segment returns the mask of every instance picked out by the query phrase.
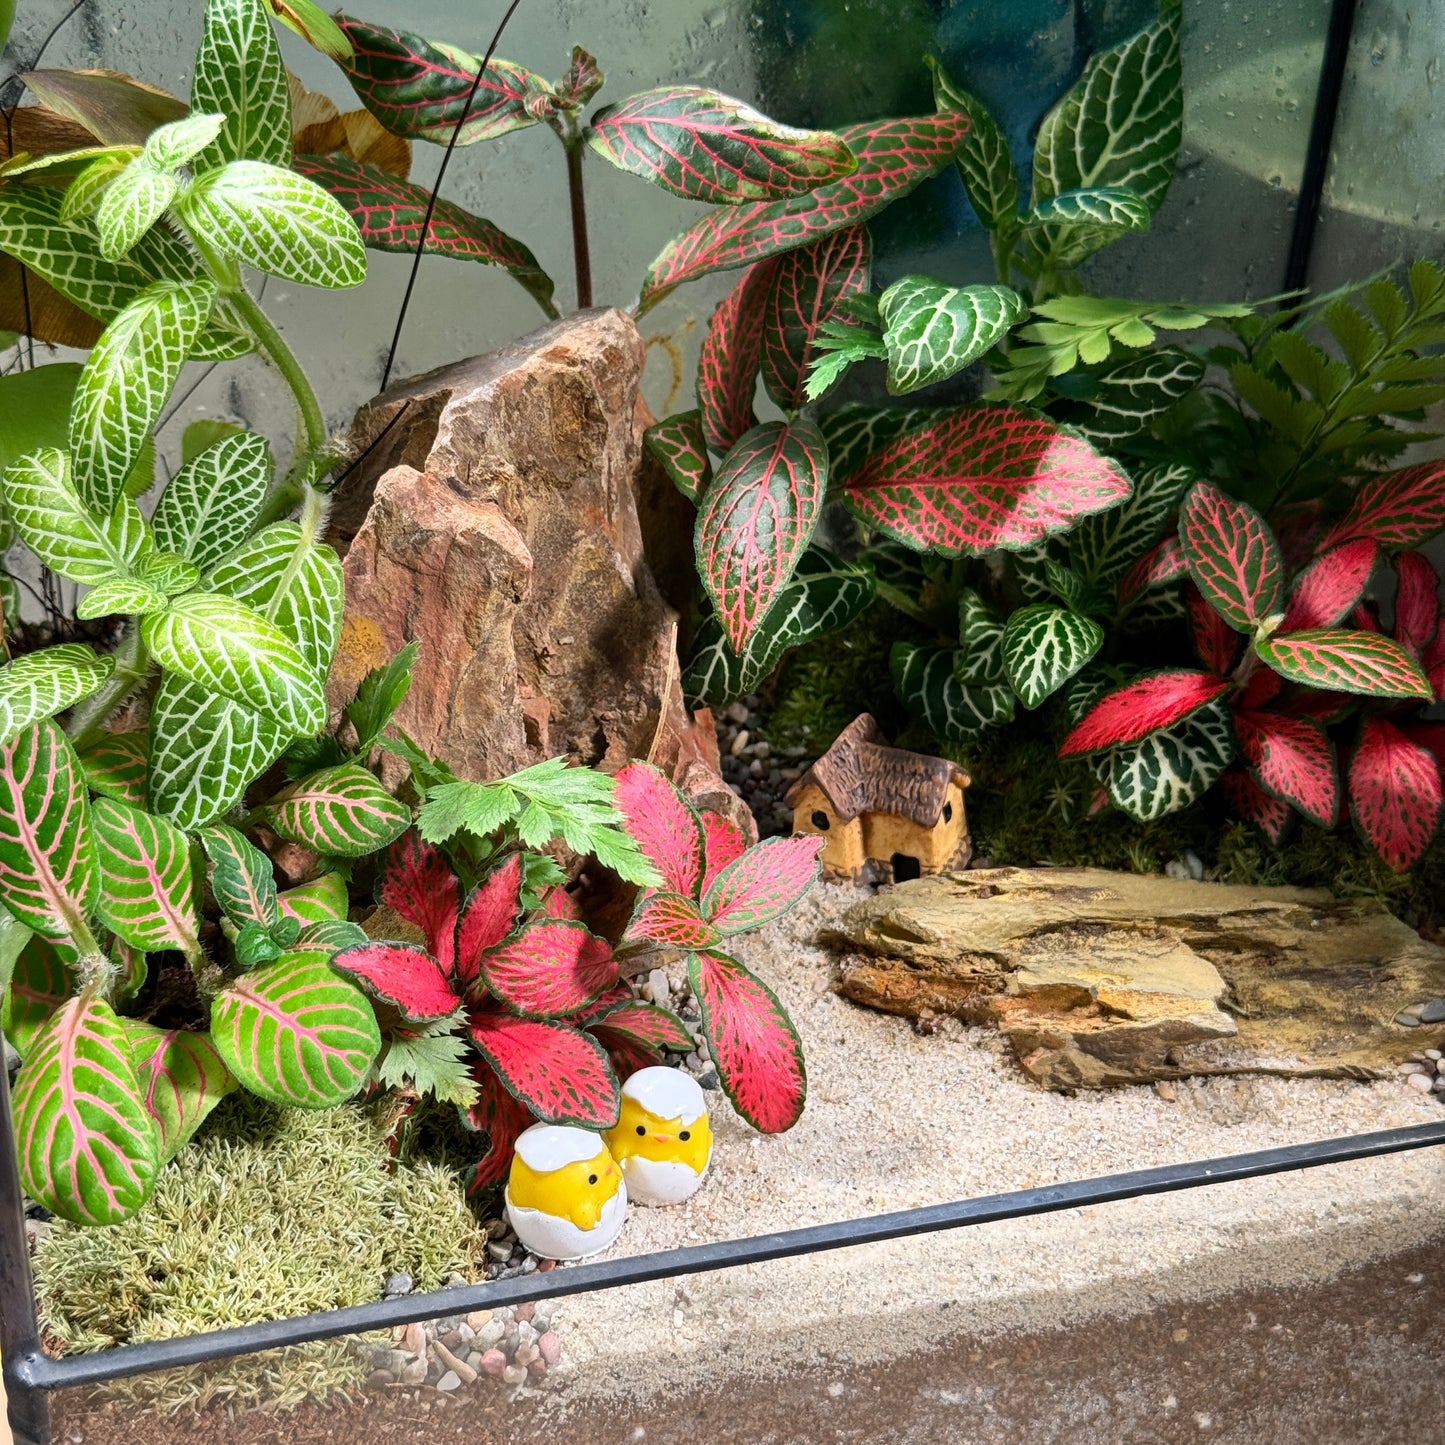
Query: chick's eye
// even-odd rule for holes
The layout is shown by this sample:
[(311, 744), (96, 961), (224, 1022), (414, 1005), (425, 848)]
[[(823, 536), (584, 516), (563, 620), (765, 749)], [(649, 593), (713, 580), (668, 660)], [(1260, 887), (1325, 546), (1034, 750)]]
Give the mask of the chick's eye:
[(645, 1137), (647, 1131), (645, 1125), (638, 1125), (636, 1131), (639, 1136)]
[(588, 1180), (589, 1185), (596, 1185), (598, 1181), (598, 1176), (594, 1173), (589, 1175)]
[(690, 1139), (690, 1131), (684, 1130), (679, 1133), (679, 1140), (685, 1142)]

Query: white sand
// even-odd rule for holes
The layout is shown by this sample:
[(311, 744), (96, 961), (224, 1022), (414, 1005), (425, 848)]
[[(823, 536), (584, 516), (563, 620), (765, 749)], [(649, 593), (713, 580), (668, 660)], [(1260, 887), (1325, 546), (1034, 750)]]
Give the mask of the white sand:
[[(554, 1312), (564, 1344), (559, 1406), (610, 1394), (642, 1399), (733, 1376), (776, 1377), (800, 1359), (873, 1364), (968, 1333), (982, 1336), (1055, 1326), (1264, 1283), (1312, 1283), (1445, 1232), (1445, 1161), (1438, 1150), (1424, 1151), (661, 1282), (560, 1301)], [(1438, 1120), (1442, 1107), (1391, 1079), (1371, 1086), (1318, 1080), (1239, 1079), (1186, 1082), (1172, 1104), (1145, 1086), (1066, 1098), (1027, 1083), (996, 1036), (949, 1022), (935, 1037), (920, 1038), (906, 1021), (860, 1009), (828, 991), (830, 955), (810, 943), (817, 929), (858, 897), (846, 887), (826, 886), (789, 918), (742, 941), (737, 954), (776, 988), (802, 1034), (811, 1086), (802, 1122), (786, 1135), (762, 1138), (739, 1122), (721, 1093), (708, 1094), (717, 1146), (709, 1179), (692, 1202), (668, 1209), (635, 1208), (614, 1253), (640, 1253), (1080, 1178)]]

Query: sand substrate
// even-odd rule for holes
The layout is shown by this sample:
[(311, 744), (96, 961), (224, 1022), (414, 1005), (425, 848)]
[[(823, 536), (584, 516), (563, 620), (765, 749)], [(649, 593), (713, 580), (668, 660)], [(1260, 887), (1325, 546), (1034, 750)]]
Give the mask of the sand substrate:
[[(969, 1334), (981, 1338), (1060, 1327), (1261, 1285), (1309, 1285), (1445, 1233), (1445, 1158), (1434, 1149), (659, 1282), (559, 1301), (553, 1313), (565, 1353), (545, 1392), (565, 1411), (596, 1397), (648, 1398), (734, 1377), (779, 1378), (801, 1363), (877, 1364)], [(960, 1198), (1438, 1120), (1442, 1106), (1392, 1079), (1373, 1084), (1244, 1077), (1180, 1083), (1173, 1103), (1144, 1086), (1064, 1098), (1027, 1082), (996, 1036), (949, 1022), (933, 1037), (919, 1037), (906, 1021), (863, 1010), (830, 992), (831, 957), (811, 940), (859, 896), (847, 886), (825, 886), (789, 917), (739, 942), (738, 955), (776, 989), (802, 1034), (810, 1094), (802, 1121), (786, 1135), (762, 1138), (739, 1122), (721, 1093), (709, 1094), (716, 1145), (710, 1176), (692, 1202), (668, 1209), (634, 1208), (612, 1257), (763, 1233)]]

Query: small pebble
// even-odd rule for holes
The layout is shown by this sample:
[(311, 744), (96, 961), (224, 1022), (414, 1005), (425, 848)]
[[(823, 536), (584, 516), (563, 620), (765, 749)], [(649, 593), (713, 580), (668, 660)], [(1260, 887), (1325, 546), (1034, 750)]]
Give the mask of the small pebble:
[(484, 1352), (499, 1343), (505, 1336), (507, 1332), (507, 1323), (503, 1320), (494, 1318), (480, 1328), (477, 1333), (476, 1342)]
[(1445, 1056), (1440, 1049), (1429, 1049), (1423, 1052), (1425, 1058), (1432, 1061), (1439, 1061)]
[[(514, 1318), (519, 1322), (526, 1322), (530, 1324), (534, 1319), (537, 1307), (535, 1301), (527, 1301), (515, 1307)], [(522, 1333), (519, 1328), (519, 1335)]]
[(453, 1370), (446, 1370), (438, 1380), (435, 1387), (439, 1392), (450, 1392), (459, 1389), (462, 1382), (458, 1374)]
[(519, 1321), (516, 1328), (516, 1337), (519, 1345), (524, 1346), (530, 1344), (536, 1335), (529, 1318)]
[(540, 1336), (537, 1341), (537, 1346), (541, 1358), (549, 1368), (555, 1368), (561, 1358), (562, 1344), (559, 1334), (549, 1331)]
[(556, 1268), (556, 1261), (549, 1259), (538, 1260), (537, 1267), (538, 1272), (550, 1272)]
[(724, 716), (728, 721), (740, 725), (748, 720), (749, 712), (746, 706), (740, 701), (736, 701), (728, 705), (724, 712)]
[(513, 1363), (520, 1366), (524, 1366), (530, 1364), (532, 1360), (538, 1357), (539, 1353), (536, 1346), (531, 1344), (525, 1344), (518, 1347), (513, 1359)]
[(505, 1383), (512, 1385), (519, 1385), (525, 1382), (527, 1375), (527, 1371), (525, 1366), (508, 1365), (503, 1369), (501, 1377)]
[(715, 1070), (710, 1069), (700, 1075), (697, 1081), (701, 1088), (705, 1090), (716, 1090), (720, 1087), (718, 1075)]
[(670, 986), (665, 970), (658, 968), (651, 971), (648, 976), (648, 994), (652, 1002), (661, 1007), (667, 1007), (670, 1000)]
[(403, 1368), (399, 1377), (401, 1384), (409, 1386), (421, 1385), (426, 1379), (428, 1368), (428, 1361), (423, 1357), (413, 1361)]
[(464, 1323), (475, 1332), (480, 1331), (492, 1321), (494, 1311), (488, 1310), (479, 1310), (468, 1313), (464, 1318)]
[(427, 1341), (424, 1327), (421, 1322), (414, 1322), (408, 1325), (404, 1339), (404, 1346), (412, 1355), (422, 1356), (426, 1353)]
[(384, 1291), (386, 1295), (393, 1296), (405, 1295), (414, 1289), (414, 1280), (410, 1274), (403, 1272), (398, 1272), (390, 1275), (386, 1278), (384, 1285)]
[(510, 1242), (503, 1240), (495, 1239), (488, 1242), (487, 1249), (492, 1259), (504, 1264), (510, 1257), (512, 1250), (512, 1246)]
[(396, 1382), (394, 1377), (387, 1369), (375, 1369), (366, 1377), (365, 1384), (367, 1388), (379, 1388), (392, 1385)]
[(539, 1380), (546, 1375), (548, 1367), (545, 1361), (540, 1356), (534, 1358), (529, 1362), (527, 1367), (529, 1375), (534, 1379)]
[(493, 1348), (486, 1351), (481, 1358), (480, 1367), (483, 1372), (492, 1377), (500, 1377), (507, 1366), (507, 1359), (501, 1350)]
[(1397, 1025), (1410, 1028), (1419, 1027), (1421, 1023), (1420, 1019), (1411, 1013), (1402, 1011), (1395, 1016), (1393, 1022)]
[(1427, 1002), (1418, 1014), (1420, 1021), (1426, 1024), (1432, 1024), (1445, 1022), (1445, 997), (1436, 997)]
[(1423, 1073), (1416, 1073), (1409, 1076), (1406, 1080), (1407, 1084), (1421, 1092), (1430, 1092), (1435, 1084), (1430, 1075)]
[(524, 1275), (535, 1272), (538, 1266), (538, 1260), (533, 1256), (529, 1254), (522, 1260), (520, 1268), (520, 1273)]
[(464, 1322), (457, 1327), (455, 1333), (459, 1342), (465, 1344), (469, 1343), (475, 1338), (475, 1332), (473, 1328)]
[(730, 749), (730, 757), (741, 758), (747, 747), (750, 736), (748, 730), (742, 729), (735, 737)]

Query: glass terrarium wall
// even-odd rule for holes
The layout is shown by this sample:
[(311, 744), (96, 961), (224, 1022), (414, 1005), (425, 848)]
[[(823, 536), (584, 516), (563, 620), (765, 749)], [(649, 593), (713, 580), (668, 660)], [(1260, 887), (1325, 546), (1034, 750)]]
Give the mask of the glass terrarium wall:
[[(561, 74), (573, 42), (594, 51), (608, 79), (597, 104), (673, 79), (700, 82), (746, 97), (783, 121), (824, 126), (933, 108), (926, 53), (997, 110), (1020, 161), (1026, 162), (1039, 119), (1078, 74), (1091, 50), (1114, 43), (1154, 17), (1157, 0), (744, 0), (522, 0), (499, 52), (545, 74)], [(1177, 178), (1151, 232), (1112, 246), (1091, 263), (1090, 284), (1120, 293), (1195, 300), (1269, 296), (1280, 289), (1330, 11), (1329, 0), (1184, 0), (1185, 134)], [(1326, 287), (1418, 254), (1445, 255), (1445, 146), (1441, 140), (1445, 0), (1360, 0), (1311, 281)], [(372, 255), (370, 279), (357, 294), (321, 294), (272, 283), (267, 302), (323, 385), (331, 419), (339, 425), (377, 386), (410, 262), (404, 257)], [(445, 193), (526, 242), (557, 281), (559, 304), (572, 305), (571, 239), (561, 150), (544, 126), (456, 152)], [(398, 356), (397, 375), (418, 372), (505, 342), (542, 322), (534, 302), (499, 270), (430, 258), (424, 265)], [(54, 41), (44, 63), (120, 68), (186, 95), (202, 1), (134, 0), (122, 7), (86, 4)], [(586, 167), (597, 302), (629, 304), (648, 260), (700, 209), (598, 163)], [(990, 275), (987, 248), (954, 174), (933, 179), (874, 223), (880, 280), (914, 269), (961, 282)], [(707, 314), (733, 278), (723, 274), (682, 289), (644, 319), (654, 344), (648, 395), (658, 411), (680, 400)], [(355, 7), (375, 19), (482, 52), (503, 6), (471, 0), (373, 0)], [(284, 425), (265, 372), (256, 366), (241, 380), (202, 384), (187, 412), (231, 409), (256, 426)], [(64, 8), (59, 0), (22, 0), (6, 68), (28, 57)], [(303, 82), (354, 106), (342, 73), (283, 31), (283, 49)], [(440, 148), (417, 146), (414, 178), (434, 176)]]

